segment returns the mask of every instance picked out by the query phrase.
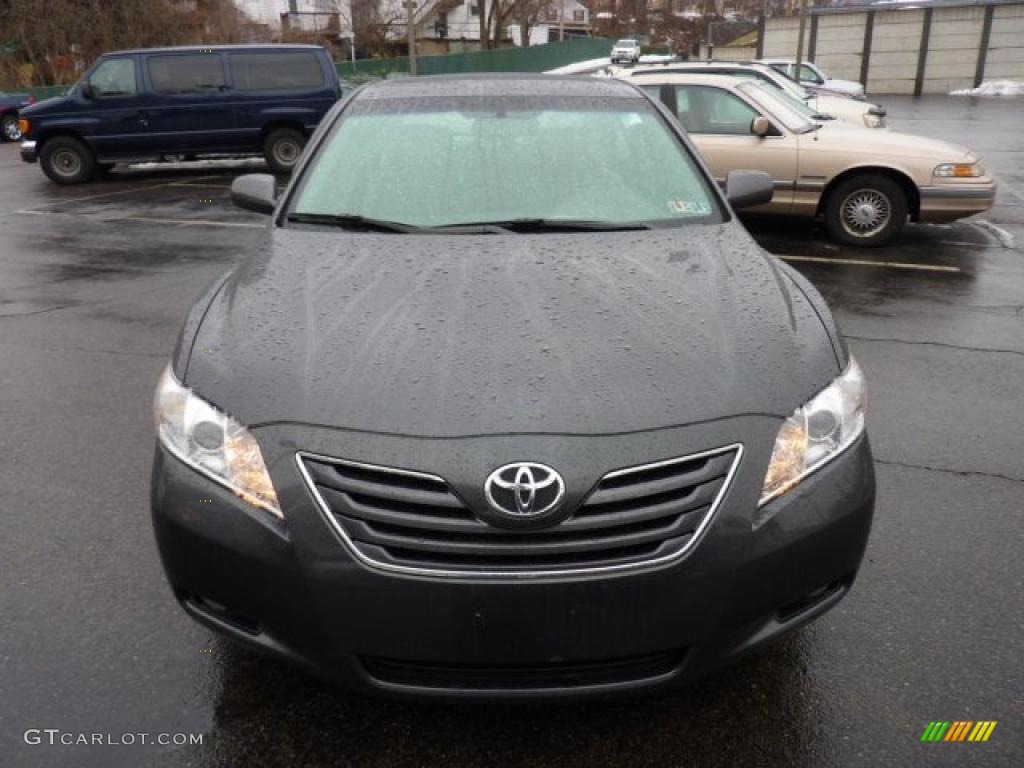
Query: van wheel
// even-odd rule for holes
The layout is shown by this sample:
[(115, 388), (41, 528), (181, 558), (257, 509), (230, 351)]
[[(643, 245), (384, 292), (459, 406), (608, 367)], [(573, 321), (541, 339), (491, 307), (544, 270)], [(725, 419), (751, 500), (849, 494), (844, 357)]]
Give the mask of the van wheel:
[(59, 136), (45, 142), (40, 154), (40, 162), (43, 172), (55, 183), (67, 185), (85, 182), (92, 178), (96, 169), (95, 157), (89, 148), (78, 139), (67, 136)]
[(5, 114), (0, 121), (0, 139), (7, 141), (14, 142), (19, 141), (22, 137), (17, 114)]
[(848, 245), (874, 247), (885, 244), (898, 234), (905, 224), (908, 213), (908, 201), (905, 193), (897, 182), (885, 175), (865, 174), (852, 177), (842, 182), (830, 193), (825, 205), (825, 221), (828, 232), (834, 240)]
[(267, 137), (264, 143), (264, 153), (266, 161), (272, 172), (279, 174), (287, 174), (291, 172), (299, 160), (306, 142), (306, 136), (296, 129), (288, 128), (281, 128), (272, 131)]

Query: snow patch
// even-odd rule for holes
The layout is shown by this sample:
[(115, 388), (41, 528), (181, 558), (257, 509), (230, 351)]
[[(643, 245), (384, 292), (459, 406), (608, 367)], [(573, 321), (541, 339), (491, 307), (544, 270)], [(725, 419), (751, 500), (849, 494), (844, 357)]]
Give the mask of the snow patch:
[(250, 158), (235, 158), (209, 159), (189, 161), (170, 161), (132, 163), (126, 165), (133, 170), (174, 169), (186, 170), (191, 169), (226, 169), (243, 168), (253, 166), (265, 166), (265, 161), (259, 158), (248, 157)]
[(610, 56), (597, 59), (593, 59), (574, 63), (546, 71), (547, 74), (569, 75), (572, 74), (598, 74), (603, 72), (603, 70), (610, 70), (614, 67), (610, 62)]
[(672, 55), (658, 54), (647, 54), (639, 56), (638, 63), (643, 64), (663, 64), (672, 62), (676, 58)]
[(1005, 97), (1024, 96), (1024, 81), (1002, 80), (984, 81), (978, 88), (952, 90), (949, 95), (962, 96)]
[(997, 239), (1003, 248), (1010, 249), (1015, 249), (1015, 241), (1014, 237), (1011, 233), (987, 220), (983, 219), (977, 219), (970, 222), (976, 227), (986, 232)]

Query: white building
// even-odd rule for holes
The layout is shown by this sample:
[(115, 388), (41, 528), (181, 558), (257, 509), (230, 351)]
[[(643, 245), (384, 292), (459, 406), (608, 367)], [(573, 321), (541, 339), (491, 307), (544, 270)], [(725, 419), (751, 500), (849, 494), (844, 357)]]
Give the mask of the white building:
[[(236, 5), (255, 22), (277, 32), (284, 27), (306, 31), (337, 29), (339, 38), (348, 38), (352, 35), (351, 0), (235, 0)], [(458, 48), (450, 44), (459, 41), (479, 42), (480, 7), (486, 15), (491, 0), (418, 0), (414, 18), (417, 39), (421, 41), (437, 41), (437, 48)], [(590, 28), (590, 12), (578, 0), (553, 0), (540, 11), (538, 19), (531, 25), (528, 45), (537, 45), (587, 33)], [(406, 40), (406, 11), (402, 0), (379, 0), (379, 19), (388, 25), (388, 37), (398, 42)], [(520, 24), (513, 22), (506, 27), (503, 36), (518, 46), (522, 44)]]
[[(530, 27), (528, 46), (537, 45), (562, 40), (572, 36), (585, 35), (589, 33), (591, 24), (590, 11), (577, 0), (555, 0), (543, 8), (536, 23)], [(521, 46), (521, 28), (518, 23), (509, 26), (509, 35), (516, 46)]]
[(350, 0), (235, 0), (236, 5), (254, 21), (276, 31), (286, 25), (290, 28), (313, 32), (332, 28), (340, 30), (340, 37), (347, 37), (350, 33)]

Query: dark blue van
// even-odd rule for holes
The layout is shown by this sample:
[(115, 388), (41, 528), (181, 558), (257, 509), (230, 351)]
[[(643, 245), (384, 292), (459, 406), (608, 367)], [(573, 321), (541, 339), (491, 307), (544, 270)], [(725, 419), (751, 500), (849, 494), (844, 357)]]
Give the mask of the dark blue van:
[(326, 49), (314, 45), (250, 45), (242, 46), (185, 47), (123, 51), (104, 54), (64, 96), (43, 101), (21, 111), (23, 133), (22, 160), (39, 163), (48, 177), (61, 185), (86, 181), (117, 163), (225, 156), (263, 155), (274, 173), (287, 173), (294, 167), (311, 132), (341, 94), (338, 76)]

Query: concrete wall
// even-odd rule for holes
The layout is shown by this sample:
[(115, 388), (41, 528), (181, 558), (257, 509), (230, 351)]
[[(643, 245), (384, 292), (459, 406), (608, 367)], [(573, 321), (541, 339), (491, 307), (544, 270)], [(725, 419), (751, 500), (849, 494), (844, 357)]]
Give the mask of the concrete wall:
[[(724, 60), (751, 60), (756, 58), (756, 48), (752, 46), (733, 47), (727, 46), (714, 46), (711, 51), (713, 58)], [(709, 58), (707, 54), (707, 46), (701, 44), (700, 51), (700, 58), (705, 59)]]
[[(909, 10), (885, 12), (876, 14), (872, 37), (868, 80), (872, 93), (913, 94), (918, 58), (918, 54), (925, 14), (925, 10)], [(858, 55), (858, 67), (851, 79), (860, 80), (860, 64)], [(822, 65), (830, 72), (828, 65)], [(933, 18), (933, 35), (935, 27)]]
[(995, 9), (989, 44), (985, 74), (986, 79), (1024, 79), (1024, 8), (1024, 4), (999, 6)]
[[(797, 17), (778, 17), (767, 20), (763, 54), (763, 58), (770, 58), (795, 57), (798, 40), (799, 21)], [(810, 34), (810, 19), (806, 24), (803, 55), (806, 58)]]
[(934, 13), (924, 84), (924, 93), (947, 93), (951, 90), (973, 87), (985, 10), (981, 7), (944, 9), (944, 13)]
[[(931, 23), (921, 86), (921, 93), (947, 93), (952, 90), (974, 86), (987, 6), (965, 6), (938, 6), (931, 9)], [(923, 9), (874, 11), (866, 86), (870, 93), (912, 94), (915, 90), (927, 11)], [(804, 57), (813, 49), (813, 60), (834, 77), (859, 81), (861, 77), (865, 35), (869, 11), (825, 13), (807, 19), (805, 32)], [(991, 5), (992, 20), (984, 72), (984, 80), (1009, 79), (1024, 80), (1024, 2)], [(799, 21), (796, 17), (770, 18), (766, 23), (763, 57), (796, 57)]]

